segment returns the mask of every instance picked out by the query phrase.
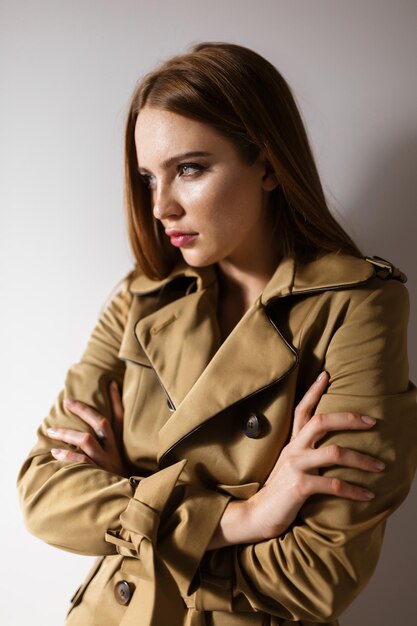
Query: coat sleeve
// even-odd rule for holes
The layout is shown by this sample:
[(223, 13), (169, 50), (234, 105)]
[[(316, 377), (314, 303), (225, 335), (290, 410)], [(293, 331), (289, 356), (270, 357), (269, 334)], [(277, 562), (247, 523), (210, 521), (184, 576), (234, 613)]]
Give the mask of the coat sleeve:
[[(87, 464), (55, 460), (49, 451), (58, 444), (46, 436), (46, 428), (73, 428), (77, 430), (89, 430), (88, 426), (63, 406), (64, 397), (74, 398), (94, 406), (111, 420), (111, 405), (107, 387), (113, 378), (122, 386), (125, 364), (117, 357), (131, 299), (128, 289), (129, 274), (124, 279), (119, 289), (101, 315), (92, 333), (80, 361), (72, 366), (67, 373), (64, 388), (59, 394), (48, 415), (39, 428), (37, 441), (20, 470), (17, 483), (25, 523), (29, 531), (50, 544), (81, 554), (100, 555), (116, 553), (114, 547), (104, 540), (105, 532), (109, 527), (117, 526), (120, 513), (127, 507), (132, 491), (129, 480)], [(67, 447), (60, 443), (59, 447)]]
[(141, 540), (148, 536), (153, 544), (160, 539), (162, 544), (171, 546), (186, 532), (190, 525), (198, 527), (201, 520), (205, 520), (204, 529), (194, 541), (190, 539), (184, 547), (180, 561), (176, 560), (171, 547), (166, 551), (173, 556), (172, 565), (174, 577), (181, 581), (180, 588), (187, 589), (228, 501), (228, 496), (197, 487), (188, 475), (185, 460), (149, 476), (122, 477), (85, 463), (56, 460), (49, 451), (58, 444), (46, 436), (46, 428), (72, 428), (78, 430), (89, 430), (88, 426), (64, 407), (63, 401), (66, 397), (78, 399), (92, 406), (112, 420), (111, 405), (108, 389), (110, 381), (116, 379), (122, 388), (125, 374), (125, 362), (118, 356), (133, 298), (129, 290), (132, 274), (127, 274), (119, 289), (101, 315), (91, 335), (81, 359), (69, 369), (64, 385), (49, 413), (39, 428), (37, 441), (23, 465), (18, 476), (18, 490), (26, 526), (31, 533), (50, 544), (68, 551), (88, 555), (106, 555), (125, 553), (138, 560)]
[(315, 413), (342, 411), (360, 412), (377, 418), (377, 424), (368, 431), (350, 431), (331, 433), (320, 445), (332, 443), (355, 449), (382, 459), (386, 464), (386, 470), (377, 474), (346, 468), (329, 468), (323, 474), (344, 479), (373, 490), (377, 496), (373, 501), (360, 503), (334, 496), (318, 495), (310, 498), (301, 509), (295, 523), (280, 537), (252, 544), (231, 546), (206, 553), (200, 567), (201, 584), (192, 597), (192, 605), (201, 610), (261, 610), (285, 619), (325, 622), (336, 619), (367, 583), (376, 565), (381, 546), (387, 517), (400, 505), (408, 493), (416, 467), (417, 416), (415, 387), (409, 381), (407, 354), (408, 293), (403, 284), (394, 280), (384, 281), (377, 280), (376, 290), (361, 289), (360, 301), (332, 337), (323, 366), (330, 374), (330, 384)]

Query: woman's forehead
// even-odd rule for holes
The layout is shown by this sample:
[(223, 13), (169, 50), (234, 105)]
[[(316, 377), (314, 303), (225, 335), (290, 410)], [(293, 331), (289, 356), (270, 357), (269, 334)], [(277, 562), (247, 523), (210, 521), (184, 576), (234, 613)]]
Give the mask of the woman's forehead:
[(142, 169), (152, 169), (152, 165), (159, 164), (173, 156), (180, 154), (192, 152), (201, 152), (212, 153), (220, 149), (224, 150), (230, 142), (211, 126), (204, 123), (170, 111), (145, 106), (138, 114), (135, 129), (135, 139), (138, 163)]

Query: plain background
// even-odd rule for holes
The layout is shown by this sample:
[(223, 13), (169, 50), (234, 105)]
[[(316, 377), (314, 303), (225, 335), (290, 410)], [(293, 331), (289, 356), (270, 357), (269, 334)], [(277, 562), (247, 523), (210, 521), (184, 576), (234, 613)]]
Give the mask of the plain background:
[[(16, 498), (15, 480), (20, 466), (34, 441), (36, 428), (48, 412), (71, 363), (78, 360), (102, 306), (120, 278), (130, 269), (132, 262), (125, 233), (122, 190), (122, 135), (128, 100), (138, 78), (157, 63), (199, 41), (230, 41), (253, 48), (274, 63), (288, 80), (302, 109), (330, 204), (366, 254), (386, 257), (408, 274), (411, 300), (410, 339), (411, 377), (416, 381), (416, 219), (417, 91), (415, 66), (417, 57), (417, 3), (413, 0), (257, 0), (163, 1), (117, 0), (33, 1), (3, 0), (0, 5), (1, 113), (0, 117), (1, 237), (1, 404), (2, 408), (1, 537), (2, 571), (0, 621), (5, 625), (54, 626), (63, 623), (69, 599), (90, 566), (90, 558), (66, 553), (41, 543), (25, 531)], [(386, 626), (415, 623), (417, 543), (415, 539), (417, 497), (416, 488), (389, 523), (383, 552), (373, 580), (340, 621), (343, 626)]]

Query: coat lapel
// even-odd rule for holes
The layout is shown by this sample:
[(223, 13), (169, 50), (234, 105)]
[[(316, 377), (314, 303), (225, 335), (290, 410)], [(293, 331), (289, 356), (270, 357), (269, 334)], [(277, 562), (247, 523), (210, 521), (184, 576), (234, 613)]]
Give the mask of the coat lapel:
[(137, 322), (134, 330), (138, 341), (149, 360), (174, 408), (179, 406), (209, 363), (220, 345), (220, 335), (216, 317), (217, 287), (215, 283), (205, 289), (190, 294), (174, 301)]
[(284, 339), (278, 329), (274, 327), (268, 316), (265, 308), (259, 300), (247, 312), (224, 342), (220, 346), (168, 420), (159, 432), (159, 460), (178, 442), (209, 419), (223, 410), (279, 381), (296, 365), (298, 358), (296, 351)]

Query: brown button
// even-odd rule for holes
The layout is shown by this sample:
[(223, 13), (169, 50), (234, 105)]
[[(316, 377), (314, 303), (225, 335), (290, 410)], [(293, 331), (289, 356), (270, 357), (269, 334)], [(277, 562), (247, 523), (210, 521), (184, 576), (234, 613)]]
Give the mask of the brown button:
[(246, 422), (244, 431), (246, 436), (250, 438), (255, 438), (259, 437), (260, 433), (260, 421), (255, 413), (251, 413), (249, 417)]
[(122, 580), (117, 582), (114, 588), (114, 592), (115, 598), (118, 603), (122, 605), (127, 605), (130, 601), (132, 595), (132, 591), (129, 584), (126, 580)]

